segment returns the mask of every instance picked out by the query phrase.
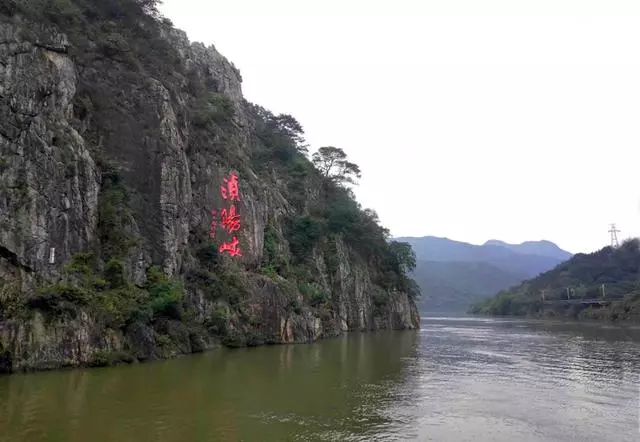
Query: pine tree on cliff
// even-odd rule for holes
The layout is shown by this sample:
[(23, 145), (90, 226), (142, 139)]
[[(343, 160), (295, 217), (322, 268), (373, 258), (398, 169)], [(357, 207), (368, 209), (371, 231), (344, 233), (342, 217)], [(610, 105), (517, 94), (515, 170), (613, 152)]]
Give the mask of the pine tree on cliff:
[(355, 184), (357, 179), (361, 178), (361, 172), (359, 166), (347, 160), (347, 155), (342, 149), (331, 146), (326, 146), (320, 148), (312, 157), (313, 164), (319, 169), (324, 177), (330, 179), (337, 184), (342, 185), (346, 183)]

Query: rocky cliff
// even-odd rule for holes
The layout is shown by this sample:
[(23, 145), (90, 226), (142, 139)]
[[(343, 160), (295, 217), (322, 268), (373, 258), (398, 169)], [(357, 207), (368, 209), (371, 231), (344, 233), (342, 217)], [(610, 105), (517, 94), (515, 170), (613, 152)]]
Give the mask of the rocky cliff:
[[(208, 349), (220, 342), (233, 346), (312, 341), (351, 330), (416, 328), (420, 325), (409, 282), (386, 244), (385, 232), (372, 212), (361, 210), (348, 190), (317, 171), (305, 155), (300, 125), (288, 115), (275, 115), (243, 99), (239, 71), (212, 47), (189, 42), (185, 34), (152, 12), (152, 3), (129, 0), (93, 2), (87, 0), (43, 1), (26, 6), (18, 2), (2, 2), (0, 16), (0, 371), (43, 369), (161, 358)], [(229, 198), (223, 188), (237, 176), (240, 192), (237, 199)], [(229, 222), (230, 199), (237, 210), (237, 225), (232, 227), (219, 216), (223, 209)], [(236, 254), (223, 249), (237, 237)]]

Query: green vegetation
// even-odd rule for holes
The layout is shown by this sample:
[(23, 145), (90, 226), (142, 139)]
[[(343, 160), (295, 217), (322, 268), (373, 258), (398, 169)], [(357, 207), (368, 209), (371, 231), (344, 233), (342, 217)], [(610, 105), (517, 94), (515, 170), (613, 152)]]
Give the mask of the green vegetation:
[[(502, 315), (560, 315), (587, 318), (626, 319), (640, 320), (640, 241), (636, 239), (627, 241), (618, 248), (606, 247), (592, 254), (578, 254), (568, 261), (559, 265), (554, 269), (508, 290), (503, 291), (495, 296), (472, 307), (471, 313)], [(606, 306), (591, 306), (580, 304), (544, 303), (542, 297), (544, 293), (544, 301), (550, 302), (571, 299), (602, 299), (613, 302)]]
[(182, 309), (183, 287), (179, 282), (170, 279), (157, 267), (151, 267), (147, 273), (147, 284), (146, 288), (150, 296), (149, 306), (155, 317), (160, 316), (166, 316), (173, 319), (180, 319), (182, 314)]
[(113, 166), (109, 164), (104, 164), (102, 168), (102, 185), (99, 197), (98, 214), (98, 235), (103, 249), (102, 251), (104, 258), (121, 258), (126, 256), (130, 247), (135, 243), (128, 232), (132, 216), (128, 206), (129, 202), (129, 197), (118, 170)]
[(39, 310), (51, 317), (67, 316), (74, 317), (82, 310), (89, 312), (95, 318), (106, 326), (115, 330), (122, 329), (133, 322), (150, 323), (161, 318), (182, 319), (183, 286), (176, 280), (169, 278), (157, 267), (151, 267), (147, 273), (147, 282), (144, 287), (137, 287), (126, 280), (121, 262), (114, 259), (110, 260), (101, 273), (98, 267), (99, 260), (90, 254), (76, 254), (66, 269), (66, 277), (64, 281), (44, 286), (26, 299), (23, 308)]
[(271, 269), (276, 274), (286, 277), (290, 272), (290, 263), (286, 251), (287, 247), (278, 231), (273, 226), (269, 225), (265, 228), (264, 237), (263, 260), (262, 267)]
[(65, 283), (57, 283), (40, 289), (38, 293), (28, 298), (27, 303), (28, 307), (48, 311), (53, 311), (57, 313), (72, 312), (79, 306), (86, 305), (90, 298), (90, 293), (81, 288)]
[(321, 288), (318, 284), (302, 283), (297, 286), (299, 291), (310, 306), (315, 307), (322, 306), (326, 304), (330, 301), (330, 297), (328, 293)]
[(326, 233), (325, 226), (322, 219), (309, 216), (302, 216), (291, 219), (289, 225), (287, 232), (287, 237), (290, 249), (294, 257), (299, 261), (301, 261), (310, 256), (313, 248)]
[[(20, 13), (35, 21), (52, 23), (64, 31), (73, 43), (73, 52), (75, 56), (90, 55), (94, 52), (90, 41), (100, 42), (96, 49), (106, 56), (131, 65), (139, 69), (144, 69), (152, 66), (159, 69), (164, 73), (169, 73), (171, 68), (175, 68), (179, 59), (175, 50), (162, 38), (157, 25), (160, 19), (157, 9), (158, 0), (111, 0), (97, 2), (93, 0), (33, 0), (25, 1), (10, 0), (3, 7), (3, 12), (11, 15)], [(135, 52), (136, 58), (132, 57)]]
[(338, 184), (342, 184), (347, 183), (354, 184), (357, 179), (361, 177), (361, 172), (359, 166), (347, 160), (347, 155), (342, 149), (331, 146), (327, 146), (319, 148), (318, 152), (313, 154), (313, 163), (318, 169), (324, 178), (329, 179)]
[(0, 319), (12, 317), (19, 317), (23, 309), (24, 305), (23, 297), (18, 283), (14, 282), (12, 283), (4, 280), (0, 280)]
[(396, 241), (393, 241), (389, 244), (390, 252), (394, 257), (394, 261), (397, 265), (399, 270), (404, 273), (410, 272), (414, 270), (416, 266), (416, 256), (414, 251), (409, 243)]
[[(407, 246), (389, 241), (389, 232), (381, 226), (375, 212), (361, 208), (348, 186), (360, 178), (360, 170), (339, 147), (323, 147), (310, 159), (302, 125), (289, 114), (276, 115), (260, 107), (231, 100), (204, 62), (185, 63), (167, 37), (171, 24), (158, 15), (156, 0), (34, 0), (26, 2), (10, 1), (0, 4), (2, 14), (19, 14), (44, 26), (32, 27), (50, 39), (49, 24), (69, 36), (69, 48), (53, 48), (67, 53), (82, 70), (73, 103), (75, 127), (84, 140), (100, 172), (96, 238), (85, 252), (74, 255), (57, 281), (49, 281), (27, 296), (19, 296), (19, 289), (0, 282), (0, 319), (41, 312), (47, 321), (90, 318), (98, 330), (114, 330), (128, 339), (135, 335), (162, 354), (176, 354), (186, 332), (193, 348), (203, 348), (211, 337), (232, 346), (277, 342), (263, 322), (266, 317), (251, 295), (261, 290), (273, 298), (272, 307), (278, 315), (310, 315), (335, 321), (335, 306), (332, 296), (341, 266), (352, 263), (364, 269), (376, 285), (375, 302), (381, 315), (393, 292), (404, 291), (415, 297), (418, 293), (408, 276), (416, 260)], [(156, 264), (163, 263), (162, 228), (159, 163), (166, 160), (168, 137), (159, 137), (157, 132), (165, 101), (169, 100), (184, 136), (189, 161), (203, 166), (191, 175), (195, 202), (204, 180), (213, 168), (237, 170), (258, 198), (265, 196), (266, 215), (262, 261), (238, 263), (221, 256), (205, 232), (194, 228), (180, 257), (178, 275), (170, 277)], [(104, 352), (95, 354), (91, 365), (106, 365), (129, 361), (138, 354)], [(83, 172), (71, 154), (63, 160), (69, 180)], [(53, 144), (69, 144), (57, 136)]]
[(197, 291), (203, 294), (208, 301), (217, 302), (223, 302), (230, 306), (238, 306), (242, 300), (247, 299), (247, 290), (245, 281), (242, 280), (241, 272), (237, 269), (221, 266), (210, 271), (199, 269), (192, 269), (187, 272), (185, 276), (185, 286), (188, 291)]
[[(255, 122), (255, 130), (256, 138), (251, 158), (253, 167), (257, 172), (268, 173), (274, 171), (289, 175), (292, 179), (288, 186), (295, 192), (303, 190), (303, 186), (313, 169), (306, 157), (307, 147), (304, 140), (302, 126), (292, 116), (284, 114), (276, 115), (257, 105), (252, 105), (248, 108)], [(303, 193), (300, 197), (305, 198)]]
[(227, 333), (227, 329), (230, 319), (230, 314), (229, 309), (225, 307), (219, 306), (213, 312), (207, 322), (207, 325), (209, 329), (213, 334), (225, 336)]
[(191, 116), (193, 124), (199, 127), (204, 128), (208, 127), (210, 123), (222, 124), (229, 123), (232, 119), (234, 115), (234, 109), (231, 100), (225, 95), (218, 93), (209, 93), (208, 95), (197, 99)]
[[(420, 288), (407, 276), (415, 265), (415, 256), (408, 244), (389, 242), (389, 232), (381, 226), (377, 215), (374, 211), (362, 208), (347, 185), (355, 183), (360, 176), (360, 168), (350, 161), (342, 149), (330, 146), (320, 148), (309, 161), (302, 126), (290, 115), (275, 115), (256, 105), (251, 109), (256, 122), (256, 138), (252, 158), (254, 168), (266, 182), (273, 182), (273, 176), (287, 176), (286, 185), (282, 186), (278, 181), (274, 182), (278, 189), (297, 210), (287, 217), (283, 232), (291, 259), (279, 235), (271, 228), (265, 229), (265, 249), (262, 272), (273, 277), (275, 273), (305, 283), (318, 283), (314, 250), (321, 255), (328, 271), (334, 274), (341, 259), (358, 259), (368, 263), (377, 270), (373, 276), (376, 283), (385, 289), (379, 296), (384, 298), (394, 291), (404, 291), (417, 298)], [(340, 256), (336, 241), (346, 243), (349, 247), (349, 254), (355, 252), (356, 256)], [(316, 305), (323, 305), (329, 300), (325, 297), (313, 298)]]

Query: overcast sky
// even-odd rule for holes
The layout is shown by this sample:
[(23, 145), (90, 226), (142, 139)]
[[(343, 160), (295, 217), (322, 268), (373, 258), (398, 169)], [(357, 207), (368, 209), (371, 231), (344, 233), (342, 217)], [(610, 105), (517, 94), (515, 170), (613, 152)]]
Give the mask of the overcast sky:
[(492, 238), (513, 242), (548, 238), (571, 252), (593, 251), (609, 243), (608, 223), (617, 222), (623, 238), (640, 234), (640, 0), (492, 0), (383, 1), (361, 0), (164, 0), (163, 13), (194, 40), (212, 44), (241, 70), (245, 97), (277, 113), (290, 113), (302, 123), (312, 150), (328, 144), (343, 148), (364, 173), (356, 193), (363, 206), (373, 208), (395, 236), (437, 235), (478, 244)]

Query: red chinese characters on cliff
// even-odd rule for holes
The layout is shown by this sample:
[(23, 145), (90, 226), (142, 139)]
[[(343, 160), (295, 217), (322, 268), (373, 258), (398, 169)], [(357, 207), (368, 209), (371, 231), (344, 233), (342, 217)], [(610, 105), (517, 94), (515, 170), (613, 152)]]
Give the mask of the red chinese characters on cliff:
[(225, 209), (221, 210), (221, 225), (228, 233), (232, 233), (240, 230), (241, 224), (240, 215), (236, 213), (236, 208), (234, 204), (229, 210)]
[[(220, 188), (222, 198), (230, 203), (229, 208), (223, 208), (220, 212), (220, 225), (225, 232), (230, 235), (241, 230), (242, 224), (240, 215), (235, 204), (240, 201), (239, 182), (238, 174), (231, 173), (228, 178), (224, 178), (223, 183)], [(223, 243), (218, 249), (221, 254), (227, 253), (232, 257), (242, 256), (239, 239), (233, 234), (231, 241)], [(212, 212), (212, 221), (210, 227), (210, 238), (216, 239), (216, 231), (218, 224), (218, 212), (214, 209)]]
[(221, 187), (221, 192), (223, 199), (228, 200), (232, 202), (236, 201), (240, 201), (239, 192), (239, 180), (237, 174), (231, 173), (229, 178), (224, 178), (224, 183)]
[(222, 253), (228, 252), (231, 257), (243, 256), (240, 249), (239, 242), (238, 238), (234, 236), (231, 242), (223, 243), (220, 247), (219, 252)]

